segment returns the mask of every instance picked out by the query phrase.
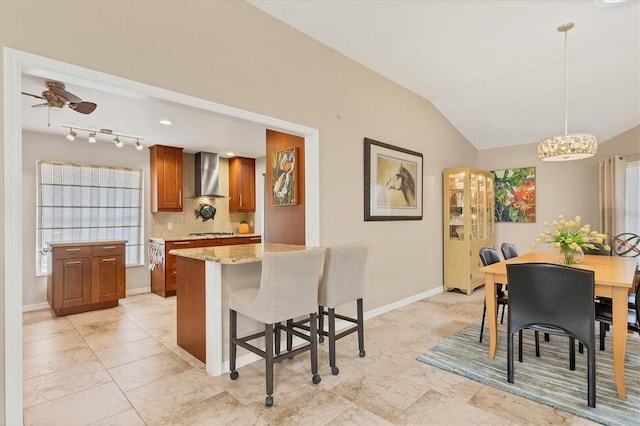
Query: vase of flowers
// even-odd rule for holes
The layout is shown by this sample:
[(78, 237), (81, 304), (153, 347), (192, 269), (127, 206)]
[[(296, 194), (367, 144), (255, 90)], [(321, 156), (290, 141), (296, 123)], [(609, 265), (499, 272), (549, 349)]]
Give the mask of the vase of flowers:
[(584, 250), (588, 249), (592, 250), (597, 249), (610, 251), (611, 247), (603, 243), (607, 236), (596, 231), (591, 231), (589, 224), (581, 226), (581, 217), (577, 216), (571, 220), (565, 220), (563, 215), (559, 215), (557, 221), (553, 221), (551, 224), (544, 222), (546, 230), (535, 240), (534, 249), (538, 244), (548, 243), (559, 249), (559, 257), (560, 263), (567, 264), (572, 264), (581, 263), (584, 257)]

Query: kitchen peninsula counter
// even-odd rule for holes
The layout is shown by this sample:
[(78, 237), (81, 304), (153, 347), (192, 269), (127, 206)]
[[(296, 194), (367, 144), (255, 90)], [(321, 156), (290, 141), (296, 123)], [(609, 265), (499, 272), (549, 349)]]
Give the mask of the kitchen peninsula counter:
[[(242, 245), (179, 249), (173, 249), (169, 253), (177, 256), (177, 344), (206, 364), (206, 372), (217, 377), (228, 370), (228, 344), (229, 340), (228, 309), (228, 298), (231, 293), (244, 288), (259, 287), (262, 267), (261, 261), (264, 252), (275, 252), (305, 250), (306, 246), (283, 244), (246, 244)], [(244, 332), (259, 331), (263, 330), (263, 325), (248, 318), (238, 316), (238, 328)]]

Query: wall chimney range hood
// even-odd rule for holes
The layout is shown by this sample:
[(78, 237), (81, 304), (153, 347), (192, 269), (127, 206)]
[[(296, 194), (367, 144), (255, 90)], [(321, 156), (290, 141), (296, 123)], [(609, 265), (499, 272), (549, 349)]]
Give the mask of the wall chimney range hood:
[(219, 193), (219, 154), (203, 152), (199, 152), (195, 154), (195, 196), (197, 197), (204, 196), (217, 197), (221, 198), (226, 196)]

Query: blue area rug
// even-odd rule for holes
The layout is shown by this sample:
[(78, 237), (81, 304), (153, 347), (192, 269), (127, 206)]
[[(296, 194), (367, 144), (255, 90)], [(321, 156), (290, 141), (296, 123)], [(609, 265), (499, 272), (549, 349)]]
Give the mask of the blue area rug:
[(517, 362), (517, 334), (514, 339), (514, 385), (507, 382), (507, 367), (506, 356), (507, 342), (506, 322), (499, 326), (498, 348), (494, 360), (488, 360), (488, 329), (485, 329), (485, 337), (482, 344), (478, 343), (480, 320), (417, 357), (419, 361), (499, 389), (602, 424), (613, 425), (640, 425), (640, 335), (628, 334), (625, 364), (625, 378), (628, 396), (626, 400), (618, 398), (614, 381), (611, 351), (612, 345), (611, 332), (607, 335), (605, 351), (600, 351), (596, 335), (596, 409), (587, 406), (587, 356), (576, 351), (576, 371), (569, 370), (568, 337), (551, 336), (551, 342), (544, 342), (541, 335), (541, 355), (539, 359), (535, 355), (533, 331), (525, 330), (523, 341), (523, 363)]

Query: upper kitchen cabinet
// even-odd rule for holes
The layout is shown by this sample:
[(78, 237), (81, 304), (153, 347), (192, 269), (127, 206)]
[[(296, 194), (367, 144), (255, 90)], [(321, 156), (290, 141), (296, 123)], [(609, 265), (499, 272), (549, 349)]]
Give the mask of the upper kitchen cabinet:
[(159, 145), (154, 145), (150, 147), (150, 176), (151, 212), (164, 212), (168, 211), (177, 212), (183, 210), (183, 196), (182, 192), (183, 184), (183, 169), (182, 164), (183, 148), (179, 148)]
[(255, 160), (251, 158), (237, 157), (233, 157), (229, 159), (229, 212), (255, 212)]

